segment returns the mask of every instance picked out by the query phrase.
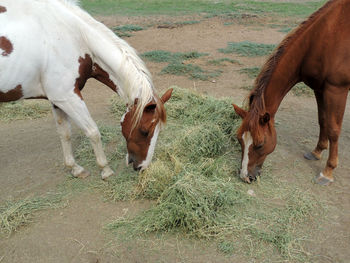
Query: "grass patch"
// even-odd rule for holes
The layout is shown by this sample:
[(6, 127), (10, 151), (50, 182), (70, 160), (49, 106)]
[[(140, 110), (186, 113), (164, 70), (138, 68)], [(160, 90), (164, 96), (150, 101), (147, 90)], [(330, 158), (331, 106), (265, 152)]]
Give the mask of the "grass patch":
[(200, 21), (195, 20), (192, 20), (188, 21), (172, 22), (165, 22), (159, 25), (158, 24), (158, 28), (168, 28), (170, 29), (180, 27), (187, 25), (191, 25), (200, 23)]
[(219, 58), (221, 59), (216, 59), (210, 60), (209, 59), (208, 64), (218, 66), (223, 66), (229, 64), (236, 64), (241, 65), (241, 64), (238, 60), (227, 58)]
[(250, 68), (244, 68), (239, 71), (241, 73), (247, 74), (249, 77), (255, 79), (258, 75), (260, 72), (260, 68), (258, 67), (252, 67)]
[(284, 27), (280, 29), (279, 28), (278, 32), (287, 33), (288, 33), (294, 29), (289, 27), (288, 27)]
[[(131, 180), (126, 179), (128, 190), (131, 198), (144, 198), (158, 201), (154, 206), (133, 218), (120, 218), (108, 225), (108, 230), (117, 231), (120, 235), (134, 238), (140, 234), (178, 232), (186, 236), (212, 240), (216, 242), (219, 250), (227, 254), (237, 253), (248, 258), (268, 258), (272, 256), (278, 260), (306, 261), (309, 255), (302, 250), (302, 242), (314, 226), (313, 218), (319, 218), (323, 208), (314, 196), (306, 191), (276, 178), (271, 178), (266, 167), (263, 181), (250, 185), (244, 184), (235, 176), (240, 162), (240, 148), (234, 138), (240, 121), (232, 109), (230, 100), (226, 99), (219, 100), (209, 96), (205, 96), (175, 87), (171, 100), (167, 103), (168, 125), (160, 136), (154, 160), (148, 169)], [(111, 187), (108, 194), (113, 197), (113, 191), (119, 192), (121, 187)], [(118, 105), (115, 112), (118, 119), (123, 112)], [(256, 197), (246, 194), (250, 188), (255, 192)]]
[(205, 13), (209, 15), (217, 15), (235, 13), (233, 14), (250, 13), (254, 14), (271, 13), (283, 16), (292, 16), (305, 17), (320, 7), (326, 2), (325, 0), (300, 3), (295, 3), (263, 2), (250, 0), (220, 1), (196, 0), (179, 0), (175, 1), (169, 0), (121, 0), (117, 1), (109, 0), (81, 0), (82, 7), (92, 14), (107, 15), (133, 15), (137, 16), (144, 15), (173, 15), (196, 14)]
[(243, 41), (241, 42), (230, 42), (228, 43), (226, 48), (221, 48), (220, 47), (219, 52), (227, 54), (231, 53), (235, 53), (240, 55), (243, 56), (249, 57), (264, 56), (269, 54), (273, 51), (276, 46), (277, 45), (271, 44), (266, 44), (256, 43), (248, 41)]
[(163, 74), (167, 74), (178, 75), (188, 76), (193, 79), (198, 79), (204, 81), (206, 81), (219, 76), (222, 72), (220, 70), (212, 71), (203, 70), (202, 68), (197, 65), (190, 64), (176, 63), (172, 63), (162, 69), (161, 73)]
[(120, 37), (130, 37), (133, 35), (129, 32), (133, 32), (140, 31), (144, 30), (144, 28), (140, 26), (131, 24), (126, 24), (128, 25), (124, 25), (115, 27), (112, 28), (112, 31)]
[(168, 51), (160, 50), (155, 50), (153, 51), (146, 52), (141, 55), (141, 56), (146, 59), (153, 62), (160, 62), (177, 63), (181, 62), (185, 60), (194, 59), (204, 56), (205, 56), (209, 55), (205, 53), (200, 53), (196, 51), (182, 53), (178, 52), (173, 53)]
[(298, 83), (292, 88), (292, 92), (297, 96), (313, 96), (314, 94), (313, 90), (309, 87), (303, 83)]
[(203, 56), (208, 55), (205, 53), (200, 53), (195, 51), (182, 53), (178, 52), (173, 53), (168, 51), (160, 50), (156, 50), (154, 51), (146, 52), (142, 54), (142, 57), (150, 61), (159, 63), (163, 62), (167, 62), (169, 64), (161, 70), (161, 74), (167, 74), (187, 76), (192, 79), (199, 79), (205, 81), (220, 76), (221, 70), (210, 71), (202, 69), (200, 66), (191, 63), (187, 64), (183, 61), (196, 59)]
[(51, 106), (46, 102), (30, 101), (21, 101), (4, 103), (0, 103), (0, 121), (9, 122), (9, 121), (29, 119), (36, 119), (44, 117), (48, 115), (51, 110)]
[(21, 227), (26, 225), (32, 222), (34, 213), (45, 209), (49, 209), (62, 207), (62, 195), (58, 194), (51, 194), (43, 197), (27, 198), (23, 200), (15, 201), (9, 201), (4, 204), (0, 206), (0, 233), (4, 235), (9, 235), (13, 232), (17, 231)]

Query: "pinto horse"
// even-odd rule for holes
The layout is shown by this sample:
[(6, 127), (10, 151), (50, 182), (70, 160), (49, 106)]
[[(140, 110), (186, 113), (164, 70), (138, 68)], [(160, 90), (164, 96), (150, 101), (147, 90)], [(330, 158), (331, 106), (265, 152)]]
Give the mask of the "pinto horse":
[(326, 166), (322, 172), (314, 180), (320, 185), (330, 185), (334, 180), (332, 173), (338, 163), (338, 143), (350, 82), (350, 22), (349, 18), (350, 10), (350, 0), (330, 0), (285, 38), (266, 62), (255, 82), (255, 86), (248, 98), (248, 111), (233, 104), (237, 114), (243, 118), (242, 123), (237, 132), (237, 136), (242, 148), (242, 165), (240, 176), (244, 181), (249, 182), (256, 179), (267, 155), (273, 151), (277, 143), (274, 121), (275, 115), (282, 100), (292, 87), (299, 82), (303, 82), (314, 91), (318, 107), (318, 117), (320, 129), (318, 142), (314, 150), (304, 155), (307, 160), (319, 160), (323, 150), (327, 149), (329, 144), (329, 155)]
[(160, 99), (155, 93), (150, 74), (146, 67), (135, 51), (123, 40), (119, 38), (105, 26), (95, 20), (78, 6), (76, 1), (70, 0), (0, 0), (0, 103), (22, 99), (35, 98), (44, 98), (52, 102), (52, 110), (62, 145), (65, 164), (70, 169), (73, 176), (78, 177), (85, 177), (89, 175), (87, 171), (76, 163), (72, 153), (70, 120), (74, 121), (84, 132), (91, 142), (101, 172), (102, 180), (114, 174), (108, 164), (102, 146), (100, 133), (96, 124), (90, 115), (82, 96), (81, 92), (88, 78), (94, 78), (106, 85), (121, 96), (127, 104), (127, 110), (121, 121), (122, 131), (127, 143), (127, 163), (132, 163), (135, 170), (145, 169), (151, 161), (160, 128), (166, 122), (166, 114), (163, 104), (170, 98), (172, 90), (168, 90)]

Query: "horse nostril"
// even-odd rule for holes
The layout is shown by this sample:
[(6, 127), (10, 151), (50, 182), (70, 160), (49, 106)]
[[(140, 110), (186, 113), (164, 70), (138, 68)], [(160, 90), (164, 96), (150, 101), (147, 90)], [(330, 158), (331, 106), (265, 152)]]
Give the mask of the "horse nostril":
[(133, 167), (135, 171), (140, 171), (142, 167), (134, 167), (136, 166)]
[(132, 158), (129, 158), (128, 163), (129, 164), (131, 164), (133, 162)]

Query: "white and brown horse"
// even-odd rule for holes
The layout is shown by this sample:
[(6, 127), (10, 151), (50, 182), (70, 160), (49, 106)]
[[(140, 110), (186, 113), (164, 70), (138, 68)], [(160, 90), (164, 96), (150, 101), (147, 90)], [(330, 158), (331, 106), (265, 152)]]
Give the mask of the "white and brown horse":
[(71, 169), (71, 173), (76, 177), (84, 177), (88, 175), (87, 171), (76, 163), (72, 153), (70, 119), (78, 125), (90, 139), (97, 159), (97, 163), (102, 169), (101, 175), (104, 180), (114, 173), (108, 165), (102, 146), (99, 131), (97, 126), (91, 117), (81, 94), (82, 89), (89, 78), (95, 78), (106, 85), (121, 96), (128, 106), (127, 111), (121, 121), (122, 131), (127, 143), (128, 154), (127, 159), (128, 164), (132, 162), (135, 170), (145, 169), (150, 163), (161, 125), (166, 122), (166, 114), (163, 104), (170, 98), (172, 90), (167, 91), (160, 99), (155, 93), (150, 74), (146, 67), (134, 50), (123, 40), (119, 38), (105, 26), (95, 20), (72, 0), (0, 0), (0, 103), (30, 98), (47, 98), (52, 104), (53, 113), (61, 140), (64, 155), (65, 165)]
[(249, 103), (247, 111), (234, 105), (235, 110), (243, 119), (237, 135), (242, 147), (242, 167), (240, 177), (247, 182), (254, 180), (259, 173), (266, 156), (274, 150), (276, 143), (276, 133), (274, 125), (274, 117), (283, 98), (296, 83), (304, 82), (315, 92), (318, 108), (318, 117), (320, 129), (318, 142), (314, 150), (304, 155), (308, 159), (319, 160), (323, 150), (327, 149), (329, 144), (329, 156), (325, 169), (315, 178), (316, 182), (322, 185), (328, 185), (334, 181), (332, 173), (338, 163), (338, 139), (340, 134), (345, 107), (350, 84), (350, 0), (331, 0), (311, 16), (295, 30), (286, 37), (267, 61), (256, 80), (254, 88), (249, 97)]

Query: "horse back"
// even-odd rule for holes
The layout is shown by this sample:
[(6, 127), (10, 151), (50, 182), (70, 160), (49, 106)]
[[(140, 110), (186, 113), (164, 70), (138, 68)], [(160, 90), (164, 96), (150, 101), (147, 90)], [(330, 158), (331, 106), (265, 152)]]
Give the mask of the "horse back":
[(350, 85), (350, 21), (348, 17), (350, 13), (350, 0), (342, 0), (344, 1), (339, 1), (314, 23), (314, 25), (302, 36), (304, 44), (308, 44), (309, 46), (308, 52), (306, 52), (301, 71), (304, 79), (311, 84), (312, 88), (322, 88), (323, 83), (327, 82), (332, 85), (341, 87)]

